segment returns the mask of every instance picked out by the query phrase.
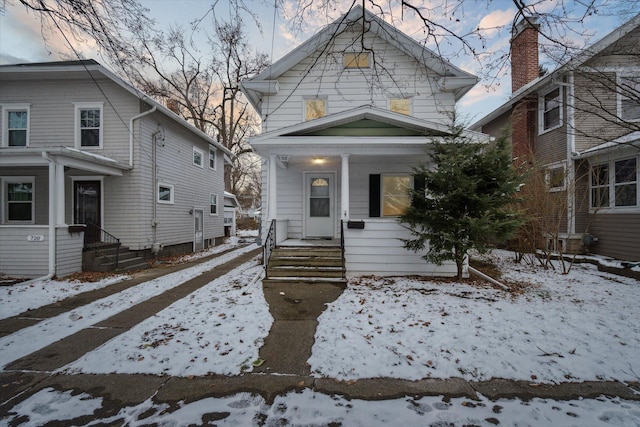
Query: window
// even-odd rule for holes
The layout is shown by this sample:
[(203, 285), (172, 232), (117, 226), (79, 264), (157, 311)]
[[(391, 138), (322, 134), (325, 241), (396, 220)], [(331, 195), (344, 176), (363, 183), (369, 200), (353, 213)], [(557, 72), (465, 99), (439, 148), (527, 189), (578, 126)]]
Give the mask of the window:
[(389, 111), (395, 112), (407, 115), (411, 115), (411, 98), (405, 98), (400, 97), (396, 98), (389, 98)]
[(311, 120), (323, 117), (326, 115), (326, 98), (313, 98), (304, 100), (305, 112), (305, 121)]
[(619, 94), (619, 110), (620, 118), (623, 120), (633, 121), (640, 120), (640, 77), (636, 76), (631, 77), (627, 76), (628, 77), (621, 77), (618, 82)]
[(102, 103), (75, 103), (76, 119), (76, 148), (102, 148), (103, 127), (102, 125), (103, 121), (102, 116), (103, 108)]
[(3, 177), (4, 193), (4, 215), (5, 223), (34, 223), (35, 205), (34, 201), (35, 189), (35, 177)]
[(369, 52), (362, 52), (358, 53), (354, 52), (348, 52), (343, 54), (344, 64), (345, 69), (356, 69), (369, 68)]
[(2, 128), (4, 129), (3, 136), (3, 146), (12, 147), (27, 147), (29, 144), (29, 105), (7, 105), (3, 107)]
[(634, 157), (626, 159), (618, 160), (592, 166), (590, 179), (591, 195), (591, 200), (590, 205), (592, 209), (601, 208), (619, 208), (638, 207), (638, 159)]
[(201, 150), (195, 147), (193, 147), (193, 165), (195, 165), (201, 168), (203, 168), (204, 156), (204, 152)]
[(411, 201), (409, 191), (411, 187), (411, 177), (407, 175), (382, 175), (382, 202), (382, 216), (400, 216), (409, 208)]
[(556, 191), (564, 191), (566, 188), (566, 172), (565, 165), (563, 162), (562, 164), (558, 164), (548, 167), (545, 172), (545, 180), (548, 187), (549, 191), (553, 192)]
[(169, 184), (159, 183), (158, 186), (158, 203), (165, 204), (174, 204), (174, 186)]
[(215, 194), (210, 194), (210, 215), (218, 215), (218, 196)]
[(215, 148), (211, 147), (209, 149), (209, 168), (213, 170), (216, 170), (216, 160), (217, 152)]
[(562, 110), (561, 106), (562, 102), (562, 97), (561, 88), (557, 87), (546, 94), (540, 99), (540, 133), (556, 128), (562, 125)]

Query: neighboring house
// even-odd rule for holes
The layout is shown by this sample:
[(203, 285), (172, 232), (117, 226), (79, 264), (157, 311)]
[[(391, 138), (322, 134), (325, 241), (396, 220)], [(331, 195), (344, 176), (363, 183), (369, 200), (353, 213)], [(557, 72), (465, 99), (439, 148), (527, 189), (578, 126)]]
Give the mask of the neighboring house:
[(235, 195), (226, 191), (224, 193), (224, 219), (225, 235), (226, 237), (235, 236), (237, 232), (236, 221), (238, 211), (242, 211), (240, 205)]
[(533, 18), (521, 21), (514, 29), (511, 47), (512, 55), (512, 95), (506, 103), (473, 125), (472, 129), (496, 136), (505, 128), (510, 128), (514, 157), (521, 161), (532, 161), (546, 169), (549, 191), (560, 197), (565, 207), (558, 239), (546, 239), (549, 247), (571, 252), (588, 250), (593, 253), (618, 259), (636, 261), (640, 260), (640, 109), (640, 14), (585, 50), (581, 54), (552, 72), (540, 77), (538, 62), (538, 25)]
[(263, 242), (272, 224), (276, 224), (276, 241), (279, 246), (288, 240), (305, 240), (307, 244), (320, 244), (331, 238), (338, 243), (343, 232), (347, 275), (376, 274), (381, 275), (414, 274), (452, 276), (456, 274), (455, 263), (435, 265), (421, 259), (422, 255), (404, 249), (401, 239), (409, 237), (409, 232), (397, 219), (409, 203), (408, 189), (413, 186), (412, 168), (420, 161), (429, 163), (428, 144), (445, 134), (457, 100), (475, 85), (477, 78), (457, 68), (400, 31), (360, 7), (354, 8), (255, 77), (241, 83), (241, 88), (262, 118), (262, 133), (251, 138), (250, 143), (263, 158)]
[(0, 230), (0, 273), (12, 277), (63, 276), (81, 269), (83, 247), (97, 247), (110, 240), (109, 235), (119, 239), (122, 245), (134, 251), (167, 253), (193, 251), (215, 244), (223, 235), (224, 156), (232, 154), (211, 138), (122, 80), (93, 60), (0, 66), (0, 104), (2, 116), (0, 123), (0, 183), (1, 191)]

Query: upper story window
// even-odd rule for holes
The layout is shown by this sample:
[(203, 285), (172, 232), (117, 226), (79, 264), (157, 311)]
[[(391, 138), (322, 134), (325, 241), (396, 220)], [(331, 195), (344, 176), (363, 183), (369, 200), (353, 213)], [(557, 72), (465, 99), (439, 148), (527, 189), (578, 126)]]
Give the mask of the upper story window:
[(4, 214), (3, 218), (5, 223), (22, 223), (33, 224), (35, 216), (35, 202), (34, 198), (35, 192), (35, 177), (2, 177), (4, 198), (3, 200), (4, 210)]
[(621, 120), (634, 121), (640, 120), (640, 77), (636, 76), (625, 76), (619, 78), (618, 82), (619, 96), (619, 116)]
[(347, 69), (357, 69), (368, 68), (370, 67), (369, 56), (369, 52), (346, 52), (343, 54), (344, 66)]
[(102, 148), (103, 134), (103, 103), (75, 103), (76, 128), (75, 137), (75, 142), (76, 148)]
[(382, 216), (399, 216), (404, 214), (411, 204), (410, 194), (409, 191), (412, 185), (411, 181), (412, 177), (409, 175), (381, 175), (382, 211)]
[(30, 106), (21, 104), (11, 104), (2, 106), (2, 126), (3, 130), (2, 141), (2, 146), (13, 147), (27, 147), (29, 144), (29, 120)]
[(394, 98), (389, 98), (389, 111), (395, 112), (407, 115), (411, 115), (412, 111), (411, 110), (411, 98), (396, 97)]
[(638, 207), (638, 160), (635, 156), (631, 158), (616, 160), (601, 164), (593, 165), (590, 171), (590, 188), (591, 190), (590, 205), (592, 209), (598, 209), (603, 208), (612, 209), (619, 208)]
[(201, 168), (203, 168), (204, 156), (204, 152), (201, 150), (195, 147), (193, 147), (193, 165), (195, 165)]
[(304, 100), (304, 113), (305, 121), (311, 120), (319, 118), (326, 116), (327, 104), (327, 98), (309, 98)]
[(219, 212), (218, 205), (218, 196), (215, 194), (210, 194), (210, 215), (218, 215), (218, 210)]
[(213, 147), (209, 147), (209, 168), (216, 171), (217, 150)]
[(561, 126), (562, 124), (562, 92), (559, 86), (540, 97), (539, 134)]

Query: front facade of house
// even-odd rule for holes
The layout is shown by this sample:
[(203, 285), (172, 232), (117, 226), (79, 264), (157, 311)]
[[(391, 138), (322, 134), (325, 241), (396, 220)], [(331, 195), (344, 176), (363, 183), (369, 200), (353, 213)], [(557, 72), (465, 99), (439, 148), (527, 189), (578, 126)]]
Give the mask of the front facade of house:
[(445, 134), (457, 100), (475, 84), (476, 78), (458, 69), (361, 7), (355, 8), (264, 71), (241, 85), (244, 93), (262, 117), (263, 133), (251, 139), (251, 145), (263, 158), (263, 196), (262, 203), (263, 233), (267, 233), (272, 223), (276, 224), (277, 244), (291, 238), (308, 242), (344, 238), (346, 269), (348, 275), (375, 274), (382, 275), (415, 274), (453, 276), (456, 272), (455, 264), (434, 265), (426, 262), (419, 254), (405, 250), (401, 239), (409, 237), (409, 232), (397, 220), (409, 203), (408, 189), (413, 186), (412, 168), (419, 162), (429, 163), (428, 143)]
[(192, 251), (214, 244), (215, 240), (224, 236), (223, 181), (225, 149), (164, 107), (140, 93), (93, 60), (38, 64), (0, 66), (0, 107), (2, 111), (0, 155), (0, 180), (2, 199), (0, 214), (0, 274), (14, 277), (63, 276), (82, 269), (82, 248), (114, 237), (133, 251)]
[[(536, 162), (546, 169), (549, 191), (559, 197), (559, 203), (566, 207), (560, 226), (560, 233), (556, 241), (547, 241), (547, 245), (570, 252), (585, 251), (622, 260), (636, 261), (640, 259), (640, 127), (640, 14), (587, 49), (584, 54), (544, 77), (538, 77), (536, 29), (522, 23), (512, 42), (512, 52), (523, 50), (522, 56), (535, 57), (529, 71), (523, 68), (524, 61), (513, 60), (513, 95), (507, 103), (472, 126), (472, 129), (496, 136), (506, 127), (510, 127), (514, 157), (532, 155)], [(519, 42), (530, 36), (534, 41), (528, 45)]]

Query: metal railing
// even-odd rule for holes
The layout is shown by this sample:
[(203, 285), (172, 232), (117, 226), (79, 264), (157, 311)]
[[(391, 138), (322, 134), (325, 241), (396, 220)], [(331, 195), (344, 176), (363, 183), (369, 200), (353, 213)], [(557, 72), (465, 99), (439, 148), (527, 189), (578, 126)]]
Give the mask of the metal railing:
[(276, 245), (276, 221), (274, 218), (271, 222), (270, 227), (265, 239), (263, 254), (263, 262), (265, 270), (265, 278), (268, 278), (268, 266), (269, 260), (274, 249)]
[(119, 251), (121, 244), (119, 239), (102, 229), (94, 223), (88, 222), (86, 225), (84, 240), (84, 250), (94, 250), (96, 254), (99, 251), (104, 256), (112, 258), (116, 269), (118, 268), (119, 260)]
[(346, 269), (345, 248), (344, 227), (344, 220), (340, 220), (340, 244), (342, 260), (343, 269), (342, 272), (343, 279), (345, 278), (346, 274)]

